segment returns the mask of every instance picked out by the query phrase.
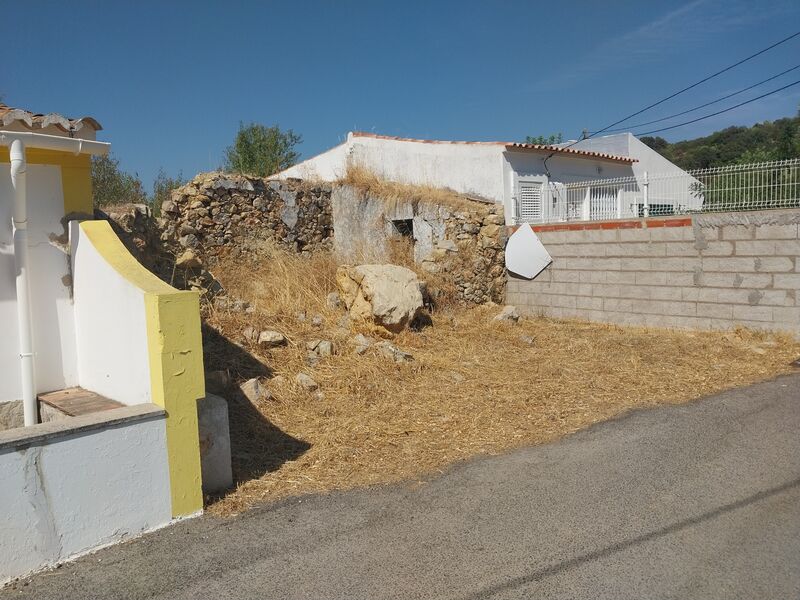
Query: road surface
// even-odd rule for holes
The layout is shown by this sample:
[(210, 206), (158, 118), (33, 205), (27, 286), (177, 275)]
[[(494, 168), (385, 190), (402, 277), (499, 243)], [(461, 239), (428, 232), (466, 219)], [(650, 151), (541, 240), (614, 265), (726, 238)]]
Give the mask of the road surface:
[(110, 548), (1, 591), (0, 598), (73, 599), (189, 599), (294, 598), (337, 599), (386, 598), (487, 599), (534, 598), (683, 599), (800, 598), (800, 373), (684, 405), (639, 411), (550, 444), (464, 463), (426, 484), (410, 484), (291, 499), (226, 520), (205, 517), (181, 523), (129, 543)]

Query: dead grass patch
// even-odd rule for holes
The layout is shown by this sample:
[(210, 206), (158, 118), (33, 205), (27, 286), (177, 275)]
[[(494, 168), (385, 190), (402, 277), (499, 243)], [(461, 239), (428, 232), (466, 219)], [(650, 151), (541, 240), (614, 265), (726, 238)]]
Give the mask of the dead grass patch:
[(364, 193), (382, 200), (390, 205), (411, 203), (415, 208), (421, 203), (445, 206), (454, 210), (461, 210), (473, 212), (480, 211), (486, 213), (494, 203), (477, 199), (472, 199), (466, 195), (457, 193), (453, 190), (426, 185), (417, 185), (401, 183), (385, 180), (363, 166), (349, 165), (345, 174), (338, 182), (352, 186)]
[[(685, 402), (718, 391), (763, 380), (790, 370), (789, 363), (800, 355), (800, 346), (787, 337), (740, 331), (729, 333), (670, 331), (544, 319), (525, 319), (515, 326), (490, 321), (499, 308), (451, 308), (433, 313), (433, 325), (419, 332), (404, 332), (392, 342), (415, 356), (411, 364), (395, 364), (370, 351), (359, 357), (349, 343), (354, 332), (339, 325), (344, 312), (325, 306), (325, 296), (334, 289), (335, 259), (326, 253), (302, 258), (274, 249), (255, 262), (222, 264), (217, 274), (231, 294), (253, 303), (254, 314), (224, 312), (206, 308), (206, 322), (284, 379), (264, 381), (275, 397), (257, 407), (257, 417), (270, 424), (266, 433), (254, 425), (254, 412), (231, 401), (231, 433), (240, 442), (235, 445), (234, 466), (238, 487), (208, 506), (211, 513), (230, 516), (256, 503), (295, 494), (324, 491), (428, 477), (453, 463), (476, 455), (498, 453), (523, 445), (544, 443), (636, 408)], [(227, 368), (238, 381), (252, 375), (227, 344), (206, 341), (206, 369)], [(248, 326), (281, 330), (291, 340), (287, 348), (263, 351), (241, 338), (241, 331)], [(333, 340), (337, 354), (312, 367), (305, 364), (305, 341), (316, 338)], [(295, 385), (292, 377), (303, 370), (320, 383), (321, 399)], [(311, 320), (317, 313), (323, 320), (317, 328)]]

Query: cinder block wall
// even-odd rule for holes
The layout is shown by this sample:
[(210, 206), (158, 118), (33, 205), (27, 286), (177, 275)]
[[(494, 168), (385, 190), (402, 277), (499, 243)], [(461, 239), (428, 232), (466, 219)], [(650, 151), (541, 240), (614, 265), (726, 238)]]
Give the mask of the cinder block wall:
[(639, 220), (545, 225), (533, 228), (553, 258), (553, 263), (532, 282), (509, 276), (507, 302), (526, 314), (660, 327), (710, 329), (726, 329), (741, 326), (758, 329), (787, 331), (800, 339), (800, 210), (776, 210), (759, 212), (707, 214), (683, 218), (656, 218)]

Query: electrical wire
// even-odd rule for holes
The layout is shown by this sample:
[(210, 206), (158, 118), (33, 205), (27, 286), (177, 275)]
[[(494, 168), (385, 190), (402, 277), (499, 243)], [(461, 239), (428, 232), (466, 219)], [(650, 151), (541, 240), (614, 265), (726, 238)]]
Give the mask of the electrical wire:
[[(800, 31), (793, 34), (774, 43), (769, 46), (734, 63), (680, 90), (629, 115), (591, 134), (584, 139), (590, 138), (598, 134), (606, 131), (627, 120), (663, 103), (718, 76), (794, 38), (800, 36)], [(565, 147), (567, 148), (580, 142), (582, 140), (577, 140)]]
[(624, 131), (629, 131), (633, 129), (665, 121), (680, 116), (684, 115), (717, 103), (750, 90), (761, 85), (800, 68), (800, 64), (782, 72), (737, 91), (687, 110), (665, 117), (646, 122), (628, 126), (624, 128), (607, 130), (610, 133)]
[(753, 102), (781, 91), (793, 86), (800, 84), (800, 79), (794, 82), (751, 99), (740, 103), (733, 106), (704, 116), (678, 124), (646, 132), (638, 133), (633, 134), (638, 137), (669, 130), (693, 123), (728, 112), (742, 106)]

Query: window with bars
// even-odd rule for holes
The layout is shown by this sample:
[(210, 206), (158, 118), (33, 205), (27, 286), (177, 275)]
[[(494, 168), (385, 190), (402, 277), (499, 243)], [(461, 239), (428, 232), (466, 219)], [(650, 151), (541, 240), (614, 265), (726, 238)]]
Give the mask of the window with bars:
[(519, 210), (519, 217), (521, 222), (541, 222), (543, 219), (543, 208), (542, 195), (543, 184), (540, 182), (520, 181), (518, 194)]

